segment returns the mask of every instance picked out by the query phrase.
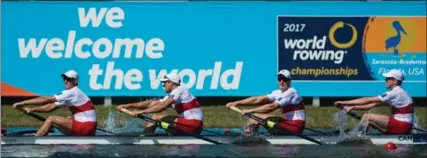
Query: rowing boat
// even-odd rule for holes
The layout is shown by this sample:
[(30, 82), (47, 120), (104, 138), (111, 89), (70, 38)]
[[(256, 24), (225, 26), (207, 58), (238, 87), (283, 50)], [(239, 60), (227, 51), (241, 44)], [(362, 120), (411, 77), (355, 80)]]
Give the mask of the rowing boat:
[[(147, 136), (143, 137), (133, 136), (96, 136), (86, 137), (64, 136), (46, 136), (42, 137), (28, 136), (3, 136), (1, 142), (4, 145), (16, 145), (20, 144), (33, 145), (60, 144), (87, 144), (110, 145), (120, 144), (127, 145), (125, 144), (140, 145), (175, 145), (198, 144), (203, 145), (212, 143), (188, 136)], [(368, 137), (373, 144), (380, 145), (390, 142), (397, 144), (405, 144), (410, 145), (427, 144), (427, 135), (372, 135)], [(270, 136), (263, 139), (274, 145), (315, 145), (313, 142), (293, 136)], [(232, 143), (242, 139), (242, 137), (236, 136), (208, 136), (206, 137), (223, 143)], [(327, 144), (335, 144), (339, 137), (335, 136), (313, 136), (314, 139), (324, 142)]]

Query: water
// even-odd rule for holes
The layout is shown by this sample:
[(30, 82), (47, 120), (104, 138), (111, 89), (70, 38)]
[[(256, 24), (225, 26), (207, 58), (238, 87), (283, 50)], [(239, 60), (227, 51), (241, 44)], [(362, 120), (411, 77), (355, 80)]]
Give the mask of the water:
[(311, 157), (335, 157), (339, 158), (344, 157), (423, 157), (427, 156), (427, 151), (425, 145), (412, 146), (408, 145), (404, 146), (400, 146), (395, 150), (385, 150), (383, 146), (365, 145), (367, 146), (335, 145), (318, 146), (314, 145), (293, 145), (291, 146), (267, 145), (182, 145), (178, 146), (174, 145), (8, 145), (2, 146), (1, 157), (80, 157), (167, 157)]
[(360, 124), (360, 123), (354, 127), (351, 131), (347, 132), (345, 132), (347, 125), (347, 115), (345, 111), (346, 110), (340, 110), (334, 114), (334, 120), (340, 133), (336, 141), (337, 142), (342, 142), (347, 141), (345, 142), (353, 141), (358, 143), (367, 144), (371, 144), (370, 140), (369, 139), (366, 135), (367, 126)]
[[(418, 118), (414, 113), (414, 121), (413, 119), (414, 123), (414, 127), (411, 132), (416, 134), (420, 134), (424, 133), (423, 131), (426, 131), (427, 131), (427, 129), (422, 128), (419, 124), (418, 119)], [(419, 130), (424, 130), (422, 131), (421, 131)], [(418, 129), (415, 129), (416, 128)]]
[(340, 138), (344, 136), (345, 130), (347, 126), (347, 114), (343, 111), (339, 111), (335, 113), (333, 119), (334, 117), (334, 120), (336, 124), (336, 126), (340, 133), (339, 132), (339, 136)]
[[(272, 145), (263, 139), (263, 134), (250, 137), (243, 136), (241, 140), (231, 145), (133, 145), (1, 145), (1, 157), (98, 157), (311, 157), (335, 157), (339, 158), (344, 157), (427, 157), (427, 145), (398, 145), (397, 150), (386, 150), (383, 145), (374, 145), (367, 140), (359, 135), (359, 130), (366, 130), (355, 127), (349, 132), (345, 132), (347, 124), (347, 115), (344, 111), (340, 111), (334, 114), (334, 119), (336, 122), (339, 133), (339, 138), (335, 142), (344, 142), (337, 145), (326, 145), (322, 146), (314, 145)], [(128, 120), (122, 128), (116, 128), (116, 123), (118, 115), (110, 112), (105, 127), (106, 130), (113, 131), (117, 133), (141, 132), (144, 122), (139, 119)], [(233, 135), (241, 132), (241, 129), (232, 129), (229, 134)], [(207, 129), (219, 133), (224, 135), (224, 129)], [(315, 135), (305, 130), (303, 135)], [(164, 131), (160, 130), (156, 130), (156, 133), (167, 133)], [(330, 133), (336, 133), (333, 131), (330, 130), (321, 132)], [(202, 133), (202, 135), (208, 135), (211, 133)], [(257, 142), (249, 145), (250, 142)]]
[(118, 132), (116, 131), (115, 130), (116, 127), (117, 113), (113, 112), (110, 111), (108, 115), (107, 120), (106, 120), (104, 125), (104, 129), (111, 132)]

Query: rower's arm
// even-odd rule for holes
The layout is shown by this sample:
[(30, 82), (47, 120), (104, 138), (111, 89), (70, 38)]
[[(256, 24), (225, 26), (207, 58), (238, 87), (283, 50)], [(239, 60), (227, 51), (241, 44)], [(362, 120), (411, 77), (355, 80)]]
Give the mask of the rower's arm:
[(125, 104), (118, 106), (118, 109), (125, 108), (131, 108), (144, 109), (148, 108), (153, 105), (157, 103), (158, 103), (158, 101), (154, 101), (148, 100), (149, 101), (145, 101), (134, 103)]
[(58, 106), (57, 106), (53, 103), (49, 104), (48, 104), (41, 106), (32, 108), (28, 108), (33, 112), (35, 112), (46, 113), (51, 112), (57, 109), (58, 108), (60, 107)]
[(27, 100), (20, 102), (23, 104), (21, 105), (26, 105), (45, 104), (56, 102), (58, 100), (54, 97), (47, 97), (41, 96), (43, 97), (32, 98), (34, 99)]
[(379, 97), (363, 97), (365, 98), (361, 98), (348, 101), (344, 102), (347, 105), (364, 105), (373, 103), (377, 104), (382, 102), (381, 101)]
[(278, 102), (274, 102), (272, 103), (266, 104), (262, 106), (247, 110), (245, 110), (245, 112), (260, 113), (269, 113), (279, 108), (280, 106)]
[(366, 105), (361, 105), (353, 106), (353, 110), (367, 110), (375, 107), (381, 105), (380, 103), (374, 102), (373, 103), (365, 104)]
[(137, 112), (141, 114), (148, 113), (155, 113), (163, 111), (167, 109), (169, 105), (173, 104), (174, 102), (175, 104), (175, 100), (173, 98), (169, 98), (164, 101), (162, 102), (159, 101), (157, 104), (155, 104), (144, 110), (142, 110), (139, 112)]
[(242, 100), (236, 101), (237, 105), (256, 105), (270, 102), (269, 98), (266, 96), (257, 96), (255, 97), (250, 97)]

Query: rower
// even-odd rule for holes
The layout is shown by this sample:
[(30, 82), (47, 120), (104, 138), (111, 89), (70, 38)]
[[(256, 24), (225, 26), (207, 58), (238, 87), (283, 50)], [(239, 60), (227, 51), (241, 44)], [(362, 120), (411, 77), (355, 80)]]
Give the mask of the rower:
[[(288, 130), (294, 133), (302, 133), (304, 129), (305, 123), (305, 109), (302, 97), (298, 93), (295, 88), (291, 87), (291, 75), (289, 71), (284, 69), (278, 72), (277, 77), (279, 88), (278, 90), (273, 90), (270, 94), (261, 96), (256, 96), (233, 102), (227, 103), (226, 107), (232, 107), (240, 105), (251, 105), (264, 104), (262, 106), (250, 109), (243, 110), (244, 113), (254, 113), (254, 115), (262, 119), (268, 120), (279, 123), (279, 126)], [(253, 119), (249, 119), (248, 123), (245, 129), (245, 133), (251, 133), (255, 131), (259, 128), (259, 123)], [(271, 134), (280, 135), (286, 135), (291, 134), (285, 131), (268, 128), (268, 130)], [(283, 117), (279, 117), (272, 115), (266, 114), (280, 108)]]
[(27, 100), (13, 104), (13, 108), (21, 108), (25, 105), (36, 105), (45, 104), (45, 105), (32, 108), (22, 108), (26, 113), (39, 112), (44, 113), (51, 112), (57, 109), (62, 107), (64, 108), (68, 107), (73, 114), (73, 118), (69, 118), (60, 116), (49, 116), (40, 128), (36, 133), (35, 136), (43, 136), (47, 134), (53, 126), (56, 127), (66, 135), (79, 136), (91, 136), (95, 135), (97, 123), (96, 116), (96, 112), (94, 107), (89, 97), (82, 91), (78, 87), (78, 76), (77, 72), (73, 70), (70, 70), (60, 75), (63, 79), (65, 85), (65, 89), (60, 93), (53, 96), (45, 97), (38, 97), (33, 99)]
[[(169, 107), (173, 107), (179, 116), (173, 116), (162, 114), (153, 114), (151, 118), (157, 121), (162, 121), (170, 123), (175, 128), (194, 134), (200, 134), (202, 130), (203, 126), (203, 113), (198, 101), (190, 92), (189, 90), (181, 85), (181, 77), (174, 73), (171, 73), (166, 75), (160, 80), (163, 84), (164, 89), (167, 94), (164, 98), (157, 100), (153, 100), (145, 101), (134, 103), (121, 105), (116, 108), (119, 110), (125, 108), (133, 108), (140, 109), (132, 111), (132, 115), (137, 116), (135, 115), (154, 113), (160, 112), (165, 110)], [(142, 134), (147, 134), (154, 133), (158, 125), (151, 123), (147, 123)], [(182, 135), (182, 133), (175, 131), (170, 131), (174, 135)]]
[(368, 113), (364, 114), (359, 124), (364, 129), (370, 125), (374, 126), (381, 131), (387, 134), (408, 134), (411, 132), (413, 123), (413, 113), (414, 113), (412, 105), (413, 101), (406, 91), (401, 87), (404, 77), (402, 72), (396, 69), (393, 69), (388, 72), (384, 74), (386, 84), (386, 88), (390, 90), (381, 95), (374, 97), (367, 97), (346, 101), (339, 101), (335, 102), (335, 105), (354, 105), (352, 106), (343, 106), (344, 110), (348, 111), (355, 110), (367, 110), (378, 106), (382, 103), (391, 106), (392, 110), (392, 116), (390, 117), (386, 115)]

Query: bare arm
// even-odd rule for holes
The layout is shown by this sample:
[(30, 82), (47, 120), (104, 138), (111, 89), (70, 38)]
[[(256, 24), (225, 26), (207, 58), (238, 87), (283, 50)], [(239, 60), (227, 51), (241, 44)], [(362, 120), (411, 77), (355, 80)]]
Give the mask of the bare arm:
[(353, 108), (351, 109), (356, 110), (367, 110), (375, 107), (380, 105), (382, 105), (376, 102), (372, 103), (366, 104), (365, 105), (361, 105), (353, 106)]
[(377, 97), (363, 97), (365, 98), (361, 98), (348, 101), (344, 101), (343, 103), (347, 105), (364, 105), (374, 103), (381, 103), (381, 100)]
[(37, 105), (44, 104), (53, 103), (57, 101), (57, 99), (56, 98), (52, 96), (53, 97), (45, 97), (41, 96), (43, 97), (39, 97), (27, 100), (20, 102), (21, 105)]
[(23, 101), (22, 104), (25, 105), (33, 105), (38, 104), (36, 105), (44, 104), (53, 103), (57, 101), (57, 99), (56, 98), (52, 96), (53, 97), (39, 97), (32, 99)]
[(159, 103), (159, 101), (157, 100), (154, 101), (150, 100), (146, 100), (148, 101), (144, 101), (135, 103), (124, 104), (117, 107), (117, 109), (126, 108), (130, 108), (145, 109), (150, 107), (151, 106), (157, 104), (155, 103)]
[(236, 106), (239, 105), (255, 105), (262, 104), (270, 102), (270, 101), (267, 96), (258, 96), (254, 97), (251, 97), (241, 100), (234, 102), (236, 105)]
[(160, 112), (165, 110), (169, 107), (168, 106), (176, 102), (173, 100), (175, 99), (169, 98), (164, 101), (165, 102), (160, 102), (160, 101), (156, 104), (155, 104), (144, 110), (135, 111), (136, 114), (155, 113)]
[(44, 113), (51, 112), (57, 109), (58, 107), (53, 104), (55, 103), (50, 103), (52, 104), (47, 104), (42, 106), (31, 108), (27, 108), (32, 112), (39, 112)]
[(247, 112), (260, 113), (269, 113), (275, 110), (280, 107), (279, 103), (275, 102), (267, 104), (265, 104), (265, 105), (250, 109), (246, 110), (243, 111)]

